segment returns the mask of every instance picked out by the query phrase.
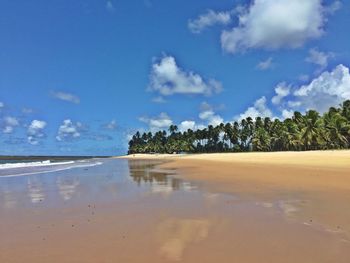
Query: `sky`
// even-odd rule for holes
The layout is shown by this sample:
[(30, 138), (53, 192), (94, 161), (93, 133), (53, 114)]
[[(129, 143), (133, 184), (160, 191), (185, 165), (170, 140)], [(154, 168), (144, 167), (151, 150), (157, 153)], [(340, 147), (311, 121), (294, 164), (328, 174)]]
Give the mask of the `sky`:
[(350, 2), (343, 0), (253, 0), (203, 0), (199, 1), (177, 0), (38, 0), (34, 1), (14, 0), (1, 0), (0, 5), (0, 155), (116, 155), (126, 153), (129, 136), (138, 131), (157, 131), (175, 123), (182, 130), (201, 128), (209, 124), (216, 125), (221, 122), (230, 122), (250, 116), (257, 116), (286, 119), (296, 110), (303, 112), (312, 109), (322, 112), (350, 98), (350, 33)]

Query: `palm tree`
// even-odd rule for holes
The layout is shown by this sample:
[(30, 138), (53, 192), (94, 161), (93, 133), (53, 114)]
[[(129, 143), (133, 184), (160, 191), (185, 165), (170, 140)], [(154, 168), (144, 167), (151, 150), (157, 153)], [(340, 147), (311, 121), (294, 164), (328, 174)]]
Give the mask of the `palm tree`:
[(337, 149), (338, 148), (347, 148), (349, 145), (348, 137), (350, 133), (350, 125), (346, 118), (339, 113), (335, 111), (331, 111), (327, 113), (324, 116), (325, 127), (327, 131), (326, 141), (329, 148)]
[(211, 125), (201, 130), (194, 131), (190, 129), (184, 132), (178, 131), (176, 124), (169, 127), (169, 135), (164, 131), (158, 131), (153, 134), (150, 132), (141, 134), (137, 131), (132, 137), (129, 143), (129, 149), (128, 153), (144, 153), (157, 152), (161, 153), (186, 152), (215, 152), (238, 151), (247, 151), (251, 149), (255, 151), (277, 151), (329, 149), (350, 148), (350, 100), (346, 100), (339, 108), (332, 107), (321, 117), (318, 112), (311, 110), (304, 115), (298, 111), (294, 112), (293, 116), (282, 121), (278, 119), (271, 121), (271, 119), (258, 117), (254, 120), (250, 117), (243, 119), (239, 122), (229, 123), (221, 123), (215, 127)]
[(177, 132), (178, 131), (178, 127), (175, 125), (170, 125), (169, 130), (170, 133), (173, 134)]
[(343, 102), (342, 109), (341, 108), (342, 116), (344, 116), (350, 123), (350, 100), (345, 100), (347, 101)]
[(302, 132), (302, 136), (301, 136), (304, 146), (306, 150), (315, 150), (321, 148), (322, 148), (323, 140), (323, 136), (321, 128), (322, 126), (322, 120), (319, 115), (319, 113), (313, 110), (309, 110), (306, 114), (302, 119), (303, 125), (304, 123), (304, 127), (301, 132)]
[(262, 127), (258, 127), (255, 131), (255, 132), (252, 139), (253, 150), (256, 151), (270, 151), (271, 149), (270, 144), (271, 146), (271, 139), (267, 131)]

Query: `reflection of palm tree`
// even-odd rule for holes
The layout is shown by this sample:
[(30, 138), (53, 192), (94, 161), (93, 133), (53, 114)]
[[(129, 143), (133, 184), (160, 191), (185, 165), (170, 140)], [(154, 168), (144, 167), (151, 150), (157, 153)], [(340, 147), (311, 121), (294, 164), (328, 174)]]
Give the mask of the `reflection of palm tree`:
[(128, 165), (129, 163), (129, 172), (134, 182), (135, 182), (139, 185), (144, 184), (150, 184), (167, 185), (171, 186), (173, 190), (180, 190), (181, 180), (174, 178), (169, 177), (169, 173), (162, 172), (160, 171), (154, 170), (155, 165), (160, 164), (160, 162), (147, 161), (143, 161), (129, 160)]
[(80, 184), (78, 177), (66, 176), (61, 176), (57, 178), (56, 184), (58, 188), (59, 193), (61, 196), (65, 201), (69, 200), (73, 197), (76, 192), (77, 188)]

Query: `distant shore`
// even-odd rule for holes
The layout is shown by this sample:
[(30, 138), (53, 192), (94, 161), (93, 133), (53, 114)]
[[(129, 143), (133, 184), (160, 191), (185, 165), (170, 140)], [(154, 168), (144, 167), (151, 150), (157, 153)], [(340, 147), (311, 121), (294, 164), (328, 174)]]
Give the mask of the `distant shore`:
[(300, 204), (296, 215), (302, 220), (312, 220), (333, 228), (341, 227), (350, 238), (350, 212), (349, 208), (350, 198), (350, 150), (336, 150), (334, 151), (313, 151), (299, 152), (239, 153), (201, 154), (177, 155), (138, 154), (121, 157), (132, 160), (164, 160), (171, 161), (161, 165), (160, 168), (176, 170), (179, 177), (199, 182), (206, 187), (212, 188), (214, 192), (220, 192), (244, 195), (250, 198), (273, 200), (279, 199), (285, 196), (303, 196), (310, 201), (306, 204)]

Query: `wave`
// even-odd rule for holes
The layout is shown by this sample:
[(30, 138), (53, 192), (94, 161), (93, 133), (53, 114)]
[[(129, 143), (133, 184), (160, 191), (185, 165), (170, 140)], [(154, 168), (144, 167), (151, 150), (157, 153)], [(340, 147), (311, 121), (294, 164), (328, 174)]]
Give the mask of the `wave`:
[(89, 161), (81, 161), (77, 162), (71, 161), (55, 163), (48, 162), (47, 160), (43, 162), (38, 162), (26, 163), (24, 166), (23, 163), (17, 163), (16, 167), (12, 164), (11, 168), (6, 168), (0, 169), (0, 178), (15, 177), (22, 176), (26, 176), (40, 174), (57, 172), (67, 170), (78, 168), (84, 168), (97, 166), (104, 163), (97, 161), (93, 162)]
[(10, 163), (0, 164), (0, 169), (13, 169), (18, 168), (35, 167), (50, 166), (65, 165), (74, 164), (74, 161), (58, 162), (54, 162), (53, 164), (50, 160), (46, 160), (44, 161), (33, 162), (19, 163)]

